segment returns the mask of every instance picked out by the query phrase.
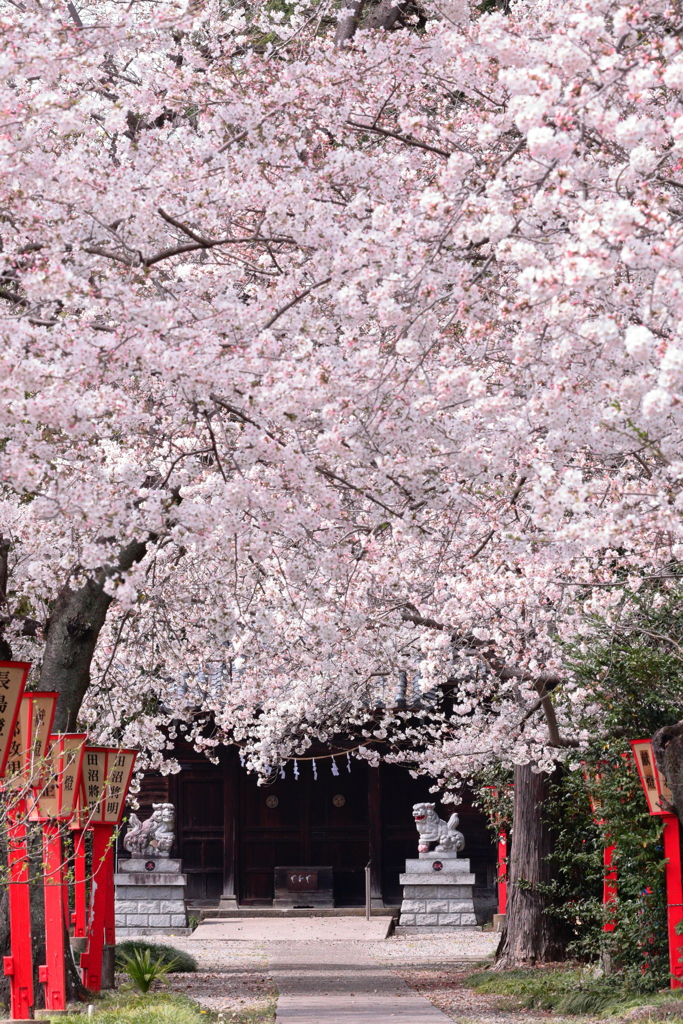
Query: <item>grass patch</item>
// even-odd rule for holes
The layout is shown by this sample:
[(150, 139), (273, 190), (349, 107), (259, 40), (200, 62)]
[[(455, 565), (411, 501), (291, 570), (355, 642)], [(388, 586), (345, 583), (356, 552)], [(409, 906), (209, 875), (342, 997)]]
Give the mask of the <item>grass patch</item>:
[(216, 1012), (204, 1010), (193, 1000), (182, 994), (160, 991), (151, 992), (145, 995), (133, 990), (132, 985), (126, 984), (115, 990), (93, 998), (94, 1014), (88, 1018), (85, 1005), (82, 1010), (59, 1018), (60, 1024), (274, 1024), (277, 996), (272, 994), (266, 1001), (261, 1001), (254, 1005), (230, 1011)]
[(208, 1018), (214, 1016), (201, 1011), (198, 1005), (184, 995), (161, 992), (157, 992), (144, 995), (123, 990), (103, 996), (94, 1003), (94, 1012), (91, 1018), (82, 1013), (70, 1014), (60, 1018), (60, 1024), (82, 1024), (86, 1021), (91, 1021), (97, 1024), (206, 1024)]
[(123, 962), (123, 957), (132, 957), (137, 950), (144, 952), (149, 949), (151, 960), (161, 959), (165, 965), (177, 961), (169, 973), (188, 973), (195, 972), (198, 966), (196, 960), (191, 954), (167, 945), (149, 942), (137, 940), (129, 940), (116, 944), (115, 953), (117, 960)]
[(600, 1014), (604, 1016), (615, 1015), (641, 1007), (647, 1011), (641, 1019), (636, 1013), (632, 1019), (672, 1020), (683, 1019), (683, 998), (678, 997), (676, 992), (642, 993), (628, 987), (618, 975), (598, 976), (594, 968), (558, 968), (539, 967), (505, 971), (480, 971), (468, 978), (468, 985), (483, 995), (497, 995), (505, 998), (518, 1007), (551, 1011), (558, 1014), (577, 1015)]

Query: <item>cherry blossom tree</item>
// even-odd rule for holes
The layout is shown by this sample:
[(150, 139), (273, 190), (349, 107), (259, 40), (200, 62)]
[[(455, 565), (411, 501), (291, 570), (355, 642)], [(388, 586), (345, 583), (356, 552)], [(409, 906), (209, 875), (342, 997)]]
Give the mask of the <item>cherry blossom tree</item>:
[[(44, 7), (31, 0), (2, 5), (1, 309), (3, 620), (7, 648), (37, 659), (41, 683), (60, 689), (59, 728), (77, 722), (160, 754), (159, 722), (190, 718), (197, 705), (214, 716), (220, 736), (248, 741), (251, 765), (261, 770), (350, 724), (360, 727), (380, 701), (388, 708), (375, 738), (396, 737), (396, 750), (424, 748), (424, 734), (390, 708), (399, 672), (424, 691), (454, 679), (455, 714), (430, 726), (424, 762), (437, 777), (469, 774), (494, 757), (517, 767), (520, 823), (542, 798), (543, 772), (583, 742), (572, 708), (590, 709), (590, 691), (571, 682), (560, 648), (589, 612), (610, 616), (627, 588), (667, 577), (680, 557), (681, 173), (683, 64), (677, 9), (663, 0), (624, 7), (612, 0), (525, 3), (474, 18), (463, 0), (445, 0), (394, 32), (396, 8), (342, 11), (335, 31), (328, 7), (294, 3), (286, 12), (208, 2)], [(546, 954), (550, 941), (512, 927), (511, 962)], [(540, 908), (519, 909), (539, 923)]]

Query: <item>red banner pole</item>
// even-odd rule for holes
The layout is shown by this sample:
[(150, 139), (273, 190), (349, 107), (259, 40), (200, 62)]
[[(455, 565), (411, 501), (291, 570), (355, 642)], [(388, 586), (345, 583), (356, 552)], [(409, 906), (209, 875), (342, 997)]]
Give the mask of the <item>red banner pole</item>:
[[(605, 907), (609, 904), (615, 901), (617, 894), (617, 871), (613, 864), (613, 856), (617, 844), (613, 844), (604, 848), (604, 855), (603, 859), (604, 867), (603, 896), (603, 904)], [(614, 930), (616, 923), (614, 919), (610, 919), (603, 924), (603, 931), (610, 932)]]
[(87, 932), (87, 948), (81, 957), (82, 979), (84, 986), (92, 992), (100, 992), (102, 983), (102, 961), (104, 945), (115, 945), (114, 920), (114, 859), (113, 838), (116, 826), (111, 824), (96, 824), (91, 825), (93, 836), (92, 875), (90, 909)]
[(9, 898), (11, 944), (12, 955), (3, 958), (4, 974), (10, 977), (11, 1016), (13, 1020), (29, 1020), (33, 1015), (34, 996), (29, 877), (25, 802), (21, 801), (19, 805), (8, 812), (9, 823), (8, 836)]
[(499, 833), (497, 848), (498, 857), (497, 861), (498, 879), (498, 914), (502, 915), (506, 915), (507, 889), (507, 866), (506, 862), (507, 852), (507, 834), (503, 831)]
[(683, 935), (676, 934), (676, 927), (683, 919), (683, 887), (681, 877), (680, 831), (678, 817), (667, 814), (664, 818), (664, 852), (666, 860), (666, 880), (668, 912), (669, 955), (671, 979), (670, 987), (674, 989), (683, 988)]
[(74, 912), (72, 918), (74, 929), (74, 937), (83, 938), (87, 935), (87, 889), (86, 842), (86, 829), (73, 829), (74, 849)]
[(46, 943), (46, 964), (39, 967), (39, 979), (45, 986), (45, 1005), (48, 1010), (66, 1010), (66, 997), (64, 923), (64, 889), (62, 843), (59, 826), (47, 822), (43, 828), (44, 884), (45, 927)]

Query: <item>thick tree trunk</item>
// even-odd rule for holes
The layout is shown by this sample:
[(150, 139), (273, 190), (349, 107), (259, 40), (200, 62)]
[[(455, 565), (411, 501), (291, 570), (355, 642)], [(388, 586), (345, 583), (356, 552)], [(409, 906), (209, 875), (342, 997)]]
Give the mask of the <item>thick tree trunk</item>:
[(63, 587), (50, 617), (46, 635), (46, 642), (40, 681), (41, 688), (59, 691), (54, 727), (54, 731), (75, 731), (80, 708), (90, 683), (90, 668), (96, 645), (110, 605), (113, 599), (104, 589), (109, 578), (129, 569), (145, 555), (146, 543), (134, 541), (121, 551), (117, 563), (101, 570), (78, 590)]
[(653, 738), (653, 749), (659, 770), (663, 773), (672, 792), (672, 805), (668, 808), (674, 811), (683, 822), (683, 720), (674, 725), (665, 727), (657, 731)]
[[(146, 543), (134, 541), (122, 549), (116, 562), (101, 569), (77, 591), (65, 586), (56, 601), (46, 631), (45, 646), (39, 688), (59, 691), (54, 727), (54, 731), (75, 731), (80, 708), (90, 683), (90, 669), (97, 642), (113, 598), (104, 591), (108, 580), (129, 569), (143, 558), (146, 551)], [(37, 976), (38, 966), (45, 962), (44, 917), (42, 879), (42, 852), (39, 829), (34, 829), (31, 840), (31, 871), (33, 882), (31, 889), (31, 918), (36, 1006), (44, 1006), (43, 987)], [(67, 942), (66, 964), (67, 994), (69, 1000), (83, 1000), (86, 995)], [(0, 955), (10, 955), (9, 917), (7, 889), (0, 894)], [(0, 535), (0, 606), (6, 599), (8, 545)], [(12, 651), (6, 640), (0, 634), (0, 660), (12, 660)], [(0, 985), (0, 1001), (8, 1002), (9, 988), (6, 979), (2, 978)], [(6, 849), (0, 847), (0, 859), (6, 864)]]
[(497, 954), (497, 967), (505, 968), (561, 959), (563, 955), (563, 946), (558, 927), (547, 912), (547, 899), (542, 890), (551, 880), (548, 858), (552, 848), (551, 834), (543, 813), (548, 793), (549, 777), (547, 773), (534, 773), (531, 765), (515, 766), (514, 775), (514, 808), (506, 925)]
[(341, 17), (336, 30), (334, 42), (336, 47), (340, 47), (351, 40), (355, 34), (357, 28), (363, 11), (365, 0), (346, 0), (347, 6), (342, 12)]

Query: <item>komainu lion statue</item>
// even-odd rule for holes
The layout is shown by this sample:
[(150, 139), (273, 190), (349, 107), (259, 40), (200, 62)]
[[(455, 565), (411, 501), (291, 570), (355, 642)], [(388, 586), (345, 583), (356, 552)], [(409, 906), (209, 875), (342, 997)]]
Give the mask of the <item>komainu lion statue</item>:
[(153, 815), (143, 823), (134, 812), (130, 814), (130, 827), (124, 839), (124, 847), (134, 857), (168, 857), (174, 841), (175, 810), (173, 804), (167, 803), (153, 804)]
[(413, 815), (419, 835), (419, 842), (418, 849), (420, 853), (429, 852), (429, 845), (433, 842), (438, 843), (432, 852), (436, 853), (454, 850), (458, 852), (465, 848), (465, 840), (463, 834), (457, 830), (459, 819), (457, 813), (453, 813), (447, 822), (441, 819), (435, 811), (435, 803), (418, 803), (413, 806)]

